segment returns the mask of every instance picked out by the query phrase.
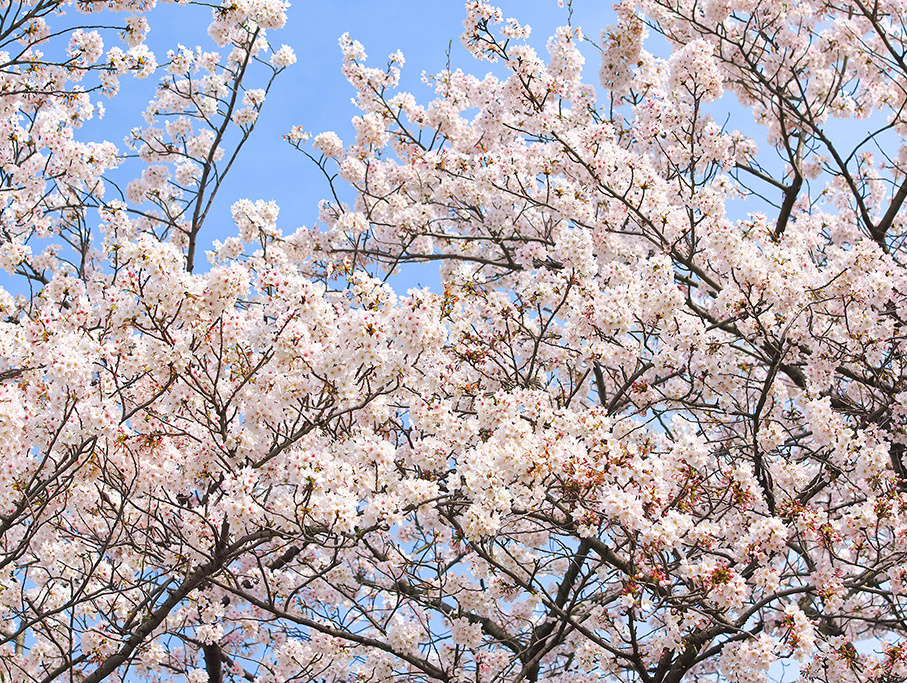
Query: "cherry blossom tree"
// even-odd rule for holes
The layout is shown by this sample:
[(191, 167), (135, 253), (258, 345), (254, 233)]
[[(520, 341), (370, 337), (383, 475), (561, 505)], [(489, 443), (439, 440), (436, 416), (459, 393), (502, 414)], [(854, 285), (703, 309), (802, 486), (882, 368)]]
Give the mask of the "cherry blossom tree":
[[(362, 44), (342, 37), (343, 71), (356, 92), (355, 140), (293, 129), (286, 138), (321, 166), (333, 190), (314, 227), (283, 233), (274, 202), (237, 197), (232, 207), (237, 236), (213, 243), (206, 219), (276, 77), (295, 58), (265, 35), (284, 24), (284, 5), (272, 0), (217, 6), (209, 34), (223, 52), (177, 47), (159, 64), (142, 45), (144, 4), (128, 7), (123, 47), (104, 48), (99, 30), (56, 28), (65, 4), (7, 5), (3, 79), (2, 264), (20, 288), (2, 291), (0, 551), (0, 680), (6, 681), (477, 681), (759, 682), (785, 675), (805, 681), (899, 681), (907, 679), (907, 419), (903, 328), (907, 305), (903, 204), (907, 195), (907, 28), (899, 2), (625, 2), (597, 42), (602, 64), (595, 83), (583, 75), (582, 31), (568, 22), (538, 55), (527, 28), (484, 2), (468, 2), (462, 43), (492, 73), (480, 78), (451, 68), (429, 79), (436, 94), (426, 105), (398, 89), (402, 55), (392, 55), (386, 68), (368, 67)], [(130, 142), (145, 168), (121, 193), (108, 174), (122, 158), (111, 144), (80, 142), (75, 128), (93, 109), (91, 87), (113, 92), (119, 75), (162, 71), (167, 73)], [(387, 280), (410, 263), (439, 265), (444, 289), (395, 292)], [(719, 123), (727, 111), (754, 116), (766, 141)], [(646, 51), (646, 38), (667, 44), (666, 58)]]

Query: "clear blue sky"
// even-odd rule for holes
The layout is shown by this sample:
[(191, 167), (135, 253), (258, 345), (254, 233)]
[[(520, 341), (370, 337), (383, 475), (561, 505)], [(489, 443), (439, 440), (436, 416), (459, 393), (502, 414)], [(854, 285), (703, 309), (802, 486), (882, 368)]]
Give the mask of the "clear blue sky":
[[(452, 42), (451, 66), (482, 75), (490, 68), (487, 62), (477, 64), (458, 43), (465, 13), (463, 0), (338, 0), (327, 2), (296, 0), (290, 9), (287, 27), (269, 34), (272, 44), (291, 44), (299, 61), (283, 73), (266, 103), (257, 128), (222, 193), (213, 219), (218, 235), (210, 228), (205, 243), (234, 233), (228, 207), (238, 198), (276, 200), (281, 207), (280, 224), (285, 233), (316, 220), (318, 201), (330, 192), (321, 173), (309, 160), (281, 139), (293, 125), (300, 125), (312, 134), (333, 129), (346, 141), (352, 140), (350, 119), (358, 113), (350, 100), (354, 92), (340, 74), (341, 57), (337, 41), (344, 32), (363, 43), (373, 66), (384, 66), (388, 54), (400, 48), (406, 59), (401, 87), (414, 93), (419, 101), (427, 102), (433, 94), (421, 81), (421, 72), (437, 73), (445, 67), (448, 45)], [(176, 43), (216, 50), (205, 32), (210, 15), (210, 9), (163, 6), (148, 14), (152, 29), (147, 42), (161, 60)], [(157, 80), (152, 77), (146, 82), (130, 83), (124, 78), (122, 93), (111, 101), (102, 100), (108, 110), (102, 122), (93, 122), (83, 133), (102, 136), (120, 145), (128, 129), (141, 124), (141, 114)], [(557, 0), (527, 0), (498, 3), (506, 14), (533, 26), (532, 42), (541, 53), (554, 28), (567, 22), (567, 11), (558, 7)], [(614, 20), (610, 3), (599, 0), (576, 0), (573, 22), (596, 40), (600, 30)], [(586, 46), (588, 81), (596, 82), (599, 65), (596, 49)]]

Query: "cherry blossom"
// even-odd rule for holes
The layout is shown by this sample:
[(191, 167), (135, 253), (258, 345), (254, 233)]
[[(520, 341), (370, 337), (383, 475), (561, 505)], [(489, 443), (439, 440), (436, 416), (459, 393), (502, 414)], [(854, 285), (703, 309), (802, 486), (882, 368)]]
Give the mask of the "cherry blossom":
[[(537, 45), (529, 27), (486, 2), (467, 2), (462, 42), (493, 73), (480, 77), (456, 68), (426, 78), (434, 93), (425, 99), (398, 90), (404, 57), (394, 52), (383, 69), (370, 66), (365, 45), (340, 37), (340, 68), (355, 92), (352, 135), (287, 130), (286, 138), (331, 178), (315, 224), (292, 231), (270, 197), (222, 197), (222, 184), (294, 54), (270, 38), (286, 21), (285, 2), (253, 0), (214, 7), (207, 38), (156, 55), (142, 42), (154, 19), (144, 4), (117, 3), (124, 24), (111, 30), (66, 24), (65, 6), (16, 6), (32, 18), (7, 39), (21, 43), (0, 78), (3, 203), (1, 265), (16, 285), (0, 289), (0, 563), (0, 677), (4, 681), (105, 680), (270, 681), (768, 681), (781, 668), (806, 681), (891, 681), (907, 668), (904, 618), (907, 511), (903, 318), (907, 315), (904, 226), (904, 42), (899, 5), (672, 3), (650, 0), (618, 6), (615, 26), (601, 32), (600, 65), (588, 63), (585, 32), (569, 23)], [(161, 79), (127, 145), (139, 168), (120, 194), (108, 185), (126, 150), (82, 137), (80, 127), (128, 74)], [(398, 269), (406, 264), (436, 264), (443, 282), (437, 290), (396, 288)], [(721, 123), (724, 105), (749, 112), (768, 135), (765, 143)], [(231, 236), (209, 227), (217, 201), (231, 207)], [(650, 53), (649, 33), (666, 40), (671, 54)], [(866, 135), (841, 137), (841, 120)]]

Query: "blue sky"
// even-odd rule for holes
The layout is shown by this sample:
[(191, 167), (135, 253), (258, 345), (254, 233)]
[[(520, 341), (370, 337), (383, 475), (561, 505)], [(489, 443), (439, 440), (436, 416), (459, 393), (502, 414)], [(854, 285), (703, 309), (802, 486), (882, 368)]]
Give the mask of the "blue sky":
[[(401, 87), (414, 93), (419, 101), (428, 102), (433, 93), (421, 80), (422, 72), (436, 73), (444, 69), (451, 44), (451, 66), (482, 75), (490, 68), (487, 62), (476, 63), (458, 42), (465, 13), (463, 0), (337, 0), (333, 3), (297, 0), (290, 8), (287, 26), (268, 35), (274, 45), (289, 44), (296, 52), (298, 62), (283, 73), (267, 101), (252, 138), (221, 193), (205, 243), (235, 234), (228, 207), (239, 198), (276, 200), (281, 208), (280, 225), (285, 233), (315, 221), (318, 201), (330, 194), (326, 181), (312, 162), (281, 139), (293, 125), (300, 125), (312, 134), (333, 129), (346, 141), (352, 140), (350, 119), (358, 113), (351, 101), (353, 91), (340, 74), (341, 56), (337, 41), (345, 31), (364, 45), (372, 65), (384, 66), (388, 54), (400, 48), (406, 58)], [(208, 8), (163, 6), (148, 14), (151, 30), (147, 42), (162, 60), (168, 49), (178, 43), (215, 50), (205, 31), (211, 14)], [(108, 139), (121, 146), (129, 129), (142, 124), (141, 115), (157, 81), (153, 77), (144, 82), (129, 83), (125, 78), (120, 96), (108, 101), (99, 96), (108, 111), (103, 120), (86, 127), (85, 134)], [(524, 0), (499, 3), (505, 14), (533, 26), (532, 42), (541, 53), (554, 28), (567, 22), (567, 10), (558, 7), (557, 0)], [(587, 35), (597, 39), (600, 30), (614, 19), (610, 3), (597, 0), (577, 0), (572, 23), (581, 26)], [(586, 46), (588, 81), (596, 82), (599, 63), (595, 47)]]

